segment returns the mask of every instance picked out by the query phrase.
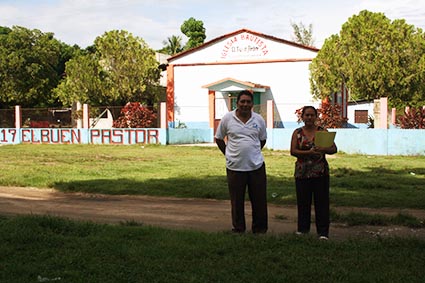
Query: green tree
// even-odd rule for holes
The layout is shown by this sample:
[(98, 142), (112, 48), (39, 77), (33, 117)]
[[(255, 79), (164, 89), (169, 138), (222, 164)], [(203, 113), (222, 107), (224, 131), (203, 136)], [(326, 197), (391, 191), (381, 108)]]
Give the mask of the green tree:
[(185, 50), (189, 49), (194, 48), (204, 43), (206, 36), (205, 32), (206, 32), (205, 28), (203, 26), (203, 22), (192, 17), (187, 20), (181, 25), (181, 32), (189, 38), (189, 39), (184, 48)]
[(8, 27), (6, 27), (0, 26), (0, 34), (7, 34), (11, 32), (11, 29)]
[(87, 103), (96, 102), (95, 105), (102, 105), (105, 98), (102, 97), (102, 83), (101, 78), (106, 76), (98, 63), (94, 54), (79, 54), (79, 55), (68, 61), (65, 68), (65, 76), (64, 78), (55, 90), (55, 92), (61, 102), (65, 105), (70, 106), (75, 102)]
[(413, 105), (424, 102), (425, 85), (421, 82), (425, 76), (425, 43), (423, 31), (407, 24), (404, 20), (396, 20), (392, 22), (381, 13), (375, 13), (364, 10), (352, 17), (343, 25), (339, 35), (333, 35), (330, 39), (326, 40), (322, 48), (310, 66), (311, 75), (310, 79), (312, 92), (316, 97), (323, 98), (328, 96), (332, 93), (339, 91), (343, 82), (350, 91), (351, 99), (376, 99), (380, 97), (388, 97), (390, 105), (395, 106), (405, 105), (407, 101)]
[(180, 36), (173, 35), (170, 37), (168, 37), (166, 41), (163, 41), (163, 43), (164, 47), (158, 52), (163, 53), (170, 55), (174, 55), (182, 51), (183, 51), (182, 37)]
[(79, 54), (83, 51), (78, 45), (71, 46), (62, 42), (60, 42), (60, 55), (57, 70), (58, 75), (62, 78), (65, 74), (65, 65), (69, 60), (73, 58)]
[(308, 27), (308, 28), (301, 22), (298, 24), (291, 22), (291, 25), (293, 29), (294, 34), (293, 35), (293, 40), (297, 43), (307, 46), (309, 46), (313, 47), (314, 45), (313, 31), (313, 27), (311, 23)]
[(15, 26), (11, 29), (4, 27), (0, 28), (0, 101), (3, 107), (7, 107), (15, 105), (20, 105), (24, 107), (50, 106), (58, 104), (51, 90), (57, 86), (60, 77), (58, 71), (60, 56), (61, 46), (60, 42), (53, 37), (53, 33), (44, 33), (37, 29), (31, 30), (23, 27)]
[(150, 106), (158, 100), (158, 84), (160, 76), (159, 64), (156, 60), (155, 53), (141, 38), (135, 37), (126, 31), (113, 30), (108, 32), (101, 36), (96, 38), (94, 45), (89, 47), (86, 52), (69, 61), (66, 65), (66, 77), (60, 84), (56, 90), (57, 95), (64, 104), (70, 105), (74, 102), (88, 103), (92, 105), (124, 105), (128, 102), (133, 101), (137, 101)]
[(337, 92), (341, 89), (341, 86), (345, 81), (344, 75), (342, 69), (342, 58), (334, 55), (338, 54), (339, 38), (337, 35), (333, 35), (326, 39), (324, 44), (313, 61), (310, 65), (310, 83), (312, 92), (315, 97), (320, 99), (324, 99), (332, 93)]

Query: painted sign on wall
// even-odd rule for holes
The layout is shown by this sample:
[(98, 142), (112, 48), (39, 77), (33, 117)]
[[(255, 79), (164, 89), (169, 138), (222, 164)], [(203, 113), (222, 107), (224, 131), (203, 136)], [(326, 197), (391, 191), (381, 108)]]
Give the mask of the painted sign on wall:
[(124, 144), (128, 145), (133, 144), (166, 144), (165, 129), (88, 129), (54, 128), (23, 128), (19, 129), (9, 128), (0, 129), (0, 144), (17, 144), (22, 143), (45, 144), (85, 144), (89, 143), (100, 144)]
[(258, 57), (265, 56), (269, 51), (266, 40), (255, 35), (246, 32), (244, 33), (238, 34), (226, 40), (221, 52), (221, 59), (236, 59), (250, 57)]

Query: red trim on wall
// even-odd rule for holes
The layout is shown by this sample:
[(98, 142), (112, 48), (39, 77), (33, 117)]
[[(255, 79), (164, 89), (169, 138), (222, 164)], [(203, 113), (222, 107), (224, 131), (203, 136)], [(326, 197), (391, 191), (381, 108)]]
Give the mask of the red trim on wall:
[(174, 65), (168, 65), (167, 68), (167, 80), (166, 101), (166, 109), (167, 107), (166, 114), (166, 119), (167, 127), (168, 129), (169, 122), (174, 122)]
[(314, 59), (310, 58), (303, 58), (297, 59), (293, 58), (295, 59), (275, 59), (265, 60), (245, 61), (237, 61), (217, 62), (196, 63), (180, 64), (173, 64), (173, 66), (181, 67), (194, 66), (198, 66), (217, 65), (232, 65), (253, 64), (257, 64), (272, 63), (276, 63), (297, 62), (310, 62)]
[(318, 48), (307, 46), (290, 41), (272, 36), (261, 33), (244, 28), (221, 36), (207, 42), (199, 46), (177, 54), (169, 58), (168, 61), (170, 64), (172, 61), (205, 48), (223, 40), (245, 32), (250, 33), (257, 36), (266, 38), (266, 39), (285, 44), (293, 46), (318, 53), (319, 49)]
[(210, 128), (214, 128), (215, 110), (215, 91), (213, 90), (208, 90), (209, 100), (209, 122)]

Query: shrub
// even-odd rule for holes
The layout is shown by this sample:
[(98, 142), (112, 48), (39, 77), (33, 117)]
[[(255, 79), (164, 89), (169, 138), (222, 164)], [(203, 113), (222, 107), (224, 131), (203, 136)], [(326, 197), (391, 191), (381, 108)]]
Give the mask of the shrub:
[[(317, 109), (319, 116), (317, 120), (317, 125), (326, 128), (342, 128), (347, 123), (348, 119), (343, 117), (342, 116), (342, 107), (336, 104), (334, 105), (328, 102), (322, 102), (321, 106)], [(301, 108), (294, 111), (298, 118), (298, 123), (302, 122), (301, 114), (303, 109)]]
[(401, 116), (397, 117), (397, 121), (399, 126), (403, 129), (425, 129), (425, 108), (412, 108), (410, 109), (405, 111), (403, 116)]
[(154, 126), (157, 116), (152, 110), (147, 107), (142, 105), (138, 102), (128, 102), (121, 110), (120, 115), (117, 120), (113, 121), (113, 127), (118, 128), (146, 128)]

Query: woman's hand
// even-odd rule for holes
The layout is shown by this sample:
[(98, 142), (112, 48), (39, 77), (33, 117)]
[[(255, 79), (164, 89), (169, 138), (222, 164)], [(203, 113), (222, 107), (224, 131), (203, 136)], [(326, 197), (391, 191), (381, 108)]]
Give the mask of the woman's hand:
[(311, 146), (310, 152), (311, 154), (316, 155), (322, 155), (326, 153), (322, 151), (324, 150), (322, 149), (326, 149), (322, 147), (313, 146), (312, 148)]
[(317, 152), (321, 154), (331, 154), (336, 153), (336, 147), (334, 143), (332, 146), (328, 147), (321, 147), (315, 146), (313, 147), (315, 152)]

